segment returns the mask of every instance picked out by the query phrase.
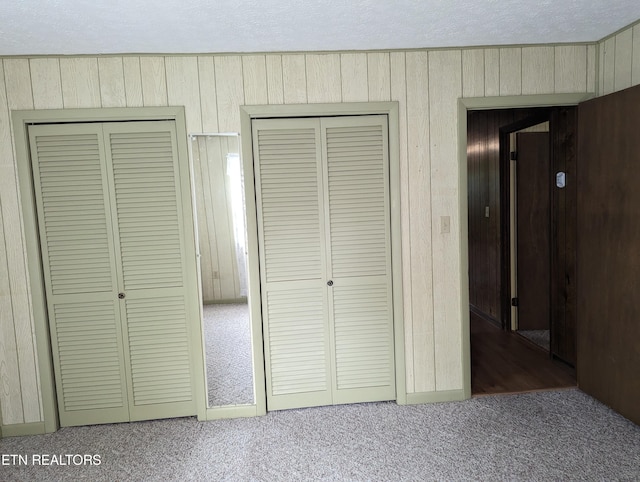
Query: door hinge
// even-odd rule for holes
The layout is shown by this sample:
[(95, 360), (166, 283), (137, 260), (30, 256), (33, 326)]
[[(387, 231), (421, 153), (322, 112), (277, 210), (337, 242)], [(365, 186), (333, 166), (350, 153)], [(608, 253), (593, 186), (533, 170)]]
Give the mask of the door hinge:
[(510, 154), (510, 160), (516, 161), (517, 159), (517, 151), (511, 151)]
[(511, 299), (511, 306), (515, 307), (519, 307), (518, 306), (519, 299), (516, 297)]

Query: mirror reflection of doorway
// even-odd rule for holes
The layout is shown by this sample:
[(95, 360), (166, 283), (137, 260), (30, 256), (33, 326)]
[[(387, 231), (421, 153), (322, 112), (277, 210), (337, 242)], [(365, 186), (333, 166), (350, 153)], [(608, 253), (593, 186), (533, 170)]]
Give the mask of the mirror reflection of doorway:
[(201, 290), (208, 407), (254, 404), (251, 329), (247, 297), (246, 225), (242, 171), (238, 133), (225, 134), (191, 134), (191, 141), (199, 251), (199, 267)]

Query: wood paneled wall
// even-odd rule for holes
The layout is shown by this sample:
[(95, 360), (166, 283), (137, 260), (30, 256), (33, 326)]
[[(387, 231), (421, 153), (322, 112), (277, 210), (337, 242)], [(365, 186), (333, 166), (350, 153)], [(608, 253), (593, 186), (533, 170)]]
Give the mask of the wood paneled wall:
[(469, 254), (469, 294), (471, 307), (485, 318), (491, 319), (498, 324), (502, 324), (501, 299), (502, 252), (501, 225), (504, 216), (509, 216), (501, 211), (500, 166), (500, 129), (535, 114), (537, 109), (492, 109), (468, 112), (467, 131), (468, 212)]
[(240, 274), (238, 269), (232, 205), (230, 180), (227, 174), (226, 163), (227, 154), (232, 153), (239, 155), (239, 138), (224, 136), (193, 136), (191, 146), (194, 175), (194, 183), (200, 259), (200, 266), (203, 300), (204, 304), (222, 301), (238, 301), (247, 295), (241, 295), (240, 282)]
[[(239, 106), (243, 104), (269, 104), (398, 100), (400, 108), (401, 209), (407, 389), (409, 393), (458, 390), (463, 388), (460, 270), (461, 263), (460, 206), (467, 198), (458, 188), (459, 170), (458, 155), (458, 98), (545, 93), (582, 93), (596, 90), (596, 45), (589, 45), (546, 46), (403, 51), (362, 53), (164, 56), (7, 58), (0, 60), (0, 370), (0, 400), (3, 424), (17, 424), (42, 420), (33, 324), (24, 251), (24, 241), (10, 119), (12, 109), (185, 105), (188, 133), (240, 131)], [(450, 216), (450, 233), (440, 233), (440, 216)]]
[(598, 43), (599, 56), (598, 83), (598, 95), (604, 95), (640, 84), (640, 21)]

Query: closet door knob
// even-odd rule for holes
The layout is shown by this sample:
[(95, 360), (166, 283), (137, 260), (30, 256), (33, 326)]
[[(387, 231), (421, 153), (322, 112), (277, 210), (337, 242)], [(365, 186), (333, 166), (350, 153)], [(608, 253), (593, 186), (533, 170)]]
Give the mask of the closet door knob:
[(123, 293), (119, 293), (118, 296), (119, 299), (123, 299), (125, 298), (125, 294)]
[(327, 283), (328, 286), (333, 286), (333, 281), (331, 280), (330, 279)]

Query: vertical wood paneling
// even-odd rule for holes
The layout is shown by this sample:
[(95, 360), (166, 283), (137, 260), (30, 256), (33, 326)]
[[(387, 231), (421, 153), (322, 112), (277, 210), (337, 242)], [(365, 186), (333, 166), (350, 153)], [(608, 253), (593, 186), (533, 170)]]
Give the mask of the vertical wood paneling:
[[(218, 109), (219, 129), (222, 132), (240, 132), (240, 119), (239, 106), (244, 104), (244, 97), (242, 77), (242, 65), (241, 58), (237, 56), (218, 56), (214, 58), (216, 73), (216, 89)], [(267, 82), (264, 77), (256, 81)]]
[(306, 64), (304, 55), (282, 55), (283, 81), (283, 95), (285, 104), (307, 103), (307, 85)]
[(522, 49), (522, 95), (554, 92), (554, 78), (552, 74), (554, 71), (554, 47), (526, 47)]
[[(9, 266), (5, 246), (4, 225), (2, 200), (0, 196), (0, 243), (4, 249), (0, 249), (0, 400), (1, 416), (3, 423), (8, 424), (22, 423), (24, 419), (22, 403), (22, 393), (16, 343), (16, 337), (13, 316), (13, 304), (12, 293), (9, 280)], [(3, 165), (0, 169), (0, 175), (4, 178), (8, 170)], [(4, 182), (0, 180), (0, 188), (4, 188)]]
[(15, 327), (14, 323), (22, 321), (14, 319), (14, 311), (19, 311), (20, 307), (14, 305), (19, 301), (12, 292), (10, 277), (15, 277), (15, 267), (10, 264), (10, 256), (15, 255), (15, 251), (10, 252), (11, 244), (16, 242), (15, 235), (19, 230), (19, 225), (15, 172), (12, 148), (8, 104), (6, 95), (4, 62), (0, 62), (0, 220), (2, 224), (0, 244), (0, 405), (2, 412), (2, 423), (7, 424), (24, 423), (23, 397), (20, 377)]
[(141, 77), (143, 101), (144, 106), (168, 106), (165, 64), (164, 57), (150, 57), (142, 56), (140, 60)]
[(558, 46), (554, 48), (555, 52), (555, 93), (585, 92), (587, 79), (586, 71), (587, 65), (587, 50), (585, 46)]
[[(454, 390), (462, 387), (461, 325), (459, 321), (459, 303), (452, 301), (460, 299), (460, 285), (459, 281), (460, 265), (460, 248), (459, 195), (450, 187), (458, 184), (457, 142), (448, 142), (457, 132), (458, 123), (457, 100), (462, 94), (461, 50), (444, 50), (429, 52), (429, 94), (431, 178), (432, 248), (433, 270), (433, 295), (436, 390)], [(444, 215), (450, 220), (449, 233), (444, 233), (440, 228), (440, 220)]]
[(390, 76), (390, 53), (369, 53), (367, 56), (367, 61), (368, 95), (369, 101), (390, 101), (390, 87), (391, 83)]
[[(2, 183), (2, 207), (6, 210), (2, 217), (14, 228), (4, 232), (4, 240), (12, 302), (12, 312), (19, 373), (19, 381), (22, 398), (23, 419), (26, 423), (41, 420), (40, 398), (38, 382), (39, 378), (36, 360), (34, 332), (30, 306), (29, 282), (27, 274), (24, 237), (18, 191), (16, 169), (9, 143), (9, 161), (3, 165), (2, 175), (8, 177)], [(31, 84), (29, 60), (25, 59), (4, 59), (4, 76), (6, 88), (7, 110), (33, 109), (33, 98)]]
[(98, 60), (98, 69), (99, 73), (101, 101), (102, 107), (126, 107), (126, 101), (124, 79), (123, 59), (120, 57), (100, 57)]
[(192, 133), (197, 133), (202, 132), (202, 123), (200, 103), (200, 93), (197, 57), (184, 57), (171, 56), (165, 57), (166, 75), (167, 95), (169, 106), (185, 106), (187, 132)]
[[(406, 187), (409, 185), (409, 169), (407, 151), (407, 110), (406, 57), (404, 52), (392, 52), (390, 58), (391, 100), (398, 101), (399, 105), (399, 150), (401, 191), (400, 195), (401, 211), (401, 233), (408, 233), (410, 228), (410, 214), (409, 191)], [(412, 262), (410, 236), (402, 235), (402, 270), (404, 293), (403, 308), (405, 339), (406, 386), (409, 393), (415, 392), (415, 376), (413, 350), (413, 324), (411, 288), (411, 268)]]
[(226, 170), (226, 157), (228, 153), (238, 153), (238, 141), (236, 137), (214, 136), (197, 136), (192, 139), (193, 162), (195, 177), (195, 196), (198, 220), (198, 230), (203, 300), (206, 304), (222, 300), (236, 300), (241, 299), (238, 271), (230, 192)]
[(597, 95), (604, 95), (604, 72), (605, 68), (604, 64), (605, 60), (605, 42), (600, 42), (598, 46), (598, 61), (599, 59), (598, 66), (599, 66), (598, 71), (598, 88)]
[(263, 105), (268, 103), (268, 91), (265, 55), (253, 55), (251, 56), (243, 56), (242, 59), (244, 87), (244, 105)]
[[(459, 227), (457, 204), (465, 195), (457, 192), (456, 94), (468, 97), (594, 90), (599, 79), (600, 89), (612, 91), (628, 83), (640, 84), (640, 26), (635, 26), (632, 34), (625, 32), (597, 46), (575, 46), (475, 49), (440, 51), (310, 54), (277, 54), (242, 56), (149, 56), (7, 59), (0, 63), (0, 212), (4, 265), (0, 255), (0, 323), (3, 347), (0, 353), (0, 395), (4, 423), (21, 423), (28, 410), (28, 421), (34, 421), (32, 409), (22, 395), (34, 400), (30, 389), (19, 385), (37, 380), (37, 373), (29, 375), (17, 358), (25, 353), (13, 340), (31, 332), (31, 315), (28, 307), (20, 216), (8, 114), (9, 105), (24, 108), (185, 105), (189, 132), (239, 132), (239, 106), (245, 104), (399, 100), (401, 207), (407, 388), (410, 393), (461, 388), (459, 323), (452, 309), (459, 305), (458, 267)], [(440, 234), (440, 216), (450, 215), (451, 234)], [(11, 283), (23, 276), (22, 287), (15, 291)], [(601, 47), (600, 65), (596, 71), (597, 49)], [(204, 175), (211, 179), (211, 169)]]
[(268, 102), (270, 104), (284, 104), (283, 76), (282, 55), (266, 55), (265, 61), (266, 61), (267, 84)]
[(213, 191), (217, 186), (211, 184), (211, 166), (209, 149), (210, 145), (210, 140), (204, 136), (197, 139), (200, 153), (201, 171), (201, 179), (203, 190), (201, 201), (203, 206), (205, 224), (207, 230), (205, 235), (206, 243), (202, 248), (209, 271), (203, 270), (204, 276), (208, 277), (212, 298), (204, 298), (204, 302), (218, 300), (223, 299), (220, 275), (220, 264), (218, 244), (219, 240), (217, 235), (218, 227), (216, 224), (215, 210), (220, 208), (214, 205), (213, 200)]
[(33, 97), (31, 85), (30, 67), (28, 59), (4, 59), (4, 76), (6, 84), (7, 105), (9, 110), (18, 109), (33, 109)]
[(431, 190), (431, 167), (429, 153), (430, 140), (429, 133), (429, 98), (428, 53), (420, 51), (406, 53), (407, 115), (408, 158), (409, 176), (409, 233), (411, 248), (411, 284), (408, 288), (412, 301), (413, 345), (412, 349), (414, 364), (415, 392), (435, 391), (435, 377), (433, 309), (432, 249)]
[(202, 295), (203, 302), (216, 299), (216, 295), (214, 291), (212, 274), (214, 270), (212, 266), (208, 220), (206, 214), (204, 195), (205, 195), (205, 184), (204, 179), (208, 179), (208, 172), (203, 175), (203, 164), (206, 164), (206, 156), (203, 156), (205, 138), (201, 137), (194, 137), (191, 142), (192, 161), (194, 176), (194, 191), (193, 196), (195, 200), (197, 229), (198, 235), (198, 246)]
[(340, 54), (309, 54), (305, 56), (306, 60), (307, 82), (307, 99), (309, 103), (322, 103), (341, 102)]
[(599, 53), (597, 77), (599, 81), (598, 94), (603, 95), (628, 88), (628, 87), (640, 84), (640, 23), (598, 43), (596, 47)]
[(488, 120), (488, 132), (493, 133), (493, 138), (488, 140), (486, 148), (488, 152), (488, 160), (486, 168), (483, 173), (487, 187), (484, 206), (490, 206), (490, 218), (483, 217), (483, 226), (486, 230), (484, 234), (487, 245), (487, 253), (484, 270), (487, 275), (483, 290), (484, 305), (490, 308), (489, 314), (496, 319), (501, 320), (500, 289), (501, 285), (500, 256), (502, 245), (500, 241), (500, 222), (502, 214), (500, 210), (500, 177), (499, 128), (514, 121), (516, 116), (510, 110), (491, 114)]
[(587, 92), (595, 93), (597, 86), (597, 45), (589, 45), (587, 48)]
[(522, 48), (502, 48), (499, 50), (500, 60), (500, 84), (499, 91), (501, 96), (514, 95), (520, 95), (522, 91)]
[(628, 29), (615, 36), (615, 65), (614, 90), (617, 91), (622, 90), (631, 86), (632, 72), (632, 57), (633, 35), (633, 29)]
[(616, 37), (612, 37), (603, 42), (603, 51), (601, 51), (601, 65), (603, 68), (603, 73), (602, 94), (607, 94), (612, 93), (615, 89), (615, 47)]
[(39, 109), (55, 109), (63, 107), (62, 92), (59, 61), (57, 58), (35, 58), (30, 60), (31, 80), (34, 108)]
[[(239, 288), (233, 224), (230, 201), (228, 195), (229, 191), (228, 180), (226, 173), (226, 155), (230, 152), (237, 152), (237, 138), (223, 137), (207, 138), (207, 161), (209, 173), (208, 183), (210, 196), (207, 208), (209, 218), (213, 220), (216, 230), (209, 235), (210, 239), (216, 237), (216, 256), (218, 264), (218, 281), (221, 300), (233, 300), (239, 298)], [(231, 143), (235, 143), (234, 148), (230, 149)]]
[(140, 59), (139, 57), (125, 56), (123, 59), (123, 69), (125, 90), (126, 102), (126, 107), (139, 107), (143, 106), (141, 75)]
[(202, 121), (202, 132), (211, 133), (218, 132), (218, 117), (217, 106), (216, 83), (214, 64), (212, 56), (201, 56), (197, 57), (199, 80), (200, 90), (200, 101)]
[(500, 95), (500, 76), (501, 72), (500, 59), (500, 49), (486, 49), (484, 50), (485, 86), (485, 91), (484, 95), (488, 97)]
[[(474, 309), (498, 319), (499, 307), (493, 304), (491, 295), (495, 293), (494, 284), (499, 266), (499, 260), (495, 258), (495, 250), (491, 248), (499, 242), (499, 233), (496, 237), (490, 228), (490, 220), (498, 214), (496, 207), (491, 201), (492, 179), (497, 173), (492, 169), (496, 155), (495, 143), (499, 142), (493, 119), (500, 114), (494, 111), (477, 111), (469, 114), (467, 127), (468, 139), (468, 195), (469, 251), (469, 273), (470, 303)], [(491, 218), (485, 218), (485, 209), (488, 205)], [(503, 123), (500, 119), (497, 126)], [(504, 124), (509, 124), (508, 119)]]
[(633, 39), (632, 46), (632, 85), (636, 85), (640, 84), (640, 24), (633, 27), (632, 38)]
[[(479, 239), (478, 232), (478, 224), (479, 217), (476, 213), (480, 211), (479, 202), (479, 196), (480, 190), (479, 181), (480, 149), (481, 129), (477, 127), (477, 122), (474, 124), (474, 119), (478, 116), (478, 112), (467, 112), (467, 174), (468, 240), (469, 300), (471, 306), (478, 306), (477, 295), (478, 291), (475, 286), (478, 269), (476, 267), (478, 258), (477, 249)], [(483, 131), (486, 132), (486, 126)]]
[(485, 88), (485, 51), (482, 49), (469, 49), (462, 51), (462, 68), (463, 90), (463, 97), (480, 97), (484, 96)]
[(60, 67), (64, 108), (84, 108), (101, 107), (101, 99), (97, 58), (60, 58)]
[(342, 102), (364, 102), (368, 101), (368, 77), (367, 54), (361, 53), (352, 54), (340, 54), (342, 94)]

